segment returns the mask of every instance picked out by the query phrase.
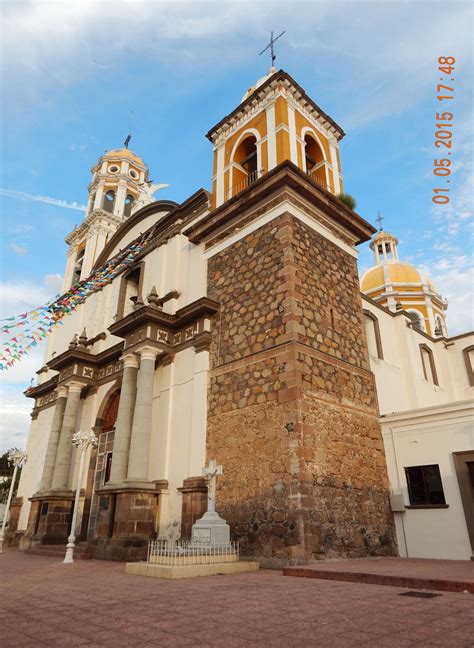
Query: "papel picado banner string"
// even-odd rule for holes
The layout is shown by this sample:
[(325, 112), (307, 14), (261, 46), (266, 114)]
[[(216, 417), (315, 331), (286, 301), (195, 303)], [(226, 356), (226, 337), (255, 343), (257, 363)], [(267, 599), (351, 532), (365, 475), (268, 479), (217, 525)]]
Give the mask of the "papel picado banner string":
[(153, 237), (154, 227), (147, 232), (141, 235), (88, 277), (74, 285), (62, 295), (57, 296), (47, 304), (14, 316), (0, 320), (0, 328), (2, 335), (9, 338), (2, 342), (0, 352), (0, 371), (6, 371), (23, 358), (46, 337), (55, 326), (63, 324), (62, 319), (67, 315), (73, 312), (91, 295), (99, 291), (111, 282), (116, 276), (133, 263), (138, 254), (143, 250)]

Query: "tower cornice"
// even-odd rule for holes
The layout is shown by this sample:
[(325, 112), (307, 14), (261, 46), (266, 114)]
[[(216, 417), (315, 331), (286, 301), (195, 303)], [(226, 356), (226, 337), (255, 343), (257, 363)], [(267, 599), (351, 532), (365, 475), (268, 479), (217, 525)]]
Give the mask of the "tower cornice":
[(71, 246), (80, 241), (84, 236), (95, 225), (105, 226), (109, 231), (115, 231), (124, 220), (113, 214), (102, 209), (95, 209), (85, 218), (83, 222), (68, 234), (65, 238), (66, 243)]
[(261, 102), (281, 83), (289, 90), (290, 90), (294, 100), (300, 105), (319, 123), (338, 140), (342, 139), (345, 134), (342, 128), (330, 117), (309, 97), (301, 86), (287, 73), (283, 70), (279, 70), (260, 86), (233, 111), (221, 120), (212, 128), (208, 132), (206, 136), (211, 142), (215, 143), (225, 131), (241, 123), (248, 115), (261, 107)]

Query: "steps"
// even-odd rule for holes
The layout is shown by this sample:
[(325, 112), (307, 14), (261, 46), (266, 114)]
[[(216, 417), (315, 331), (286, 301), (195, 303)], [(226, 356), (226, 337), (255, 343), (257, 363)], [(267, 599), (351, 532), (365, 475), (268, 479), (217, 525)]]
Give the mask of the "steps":
[[(60, 559), (64, 559), (66, 551), (66, 545), (46, 545), (40, 545), (24, 550), (24, 554), (47, 557), (52, 557)], [(87, 545), (78, 544), (74, 550), (74, 560), (88, 560), (92, 559), (92, 556)]]

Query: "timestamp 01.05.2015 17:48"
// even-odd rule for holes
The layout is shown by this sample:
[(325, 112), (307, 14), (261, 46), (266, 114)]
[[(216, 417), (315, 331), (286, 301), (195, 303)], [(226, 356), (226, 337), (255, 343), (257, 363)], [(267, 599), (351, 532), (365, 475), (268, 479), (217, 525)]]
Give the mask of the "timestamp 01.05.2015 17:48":
[[(444, 180), (446, 186), (442, 187), (434, 187), (432, 201), (437, 204), (448, 204), (450, 200), (449, 193), (449, 188), (451, 171), (452, 159), (453, 121), (452, 102), (454, 98), (454, 83), (455, 79), (454, 74), (456, 58), (452, 56), (441, 56), (437, 59), (438, 67), (438, 71), (446, 76), (440, 77), (437, 86), (437, 99), (443, 107), (449, 108), (451, 112), (437, 111), (435, 117), (435, 137), (434, 144), (441, 154), (443, 154), (447, 157), (442, 156), (438, 159), (434, 158), (434, 165), (433, 172), (436, 177)], [(451, 85), (444, 85), (447, 81)]]

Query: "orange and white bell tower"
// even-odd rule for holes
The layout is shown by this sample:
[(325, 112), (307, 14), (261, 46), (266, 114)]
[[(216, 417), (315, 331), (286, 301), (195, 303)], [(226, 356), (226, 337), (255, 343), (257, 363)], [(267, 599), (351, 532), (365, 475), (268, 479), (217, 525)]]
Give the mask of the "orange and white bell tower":
[(339, 154), (339, 142), (344, 135), (343, 131), (327, 114), (322, 111), (288, 73), (271, 67), (267, 75), (261, 78), (245, 93), (239, 106), (210, 130), (207, 136), (214, 146), (213, 187), (213, 208), (218, 207), (282, 162), (289, 160), (311, 176), (313, 180), (335, 195), (339, 195), (343, 190)]

